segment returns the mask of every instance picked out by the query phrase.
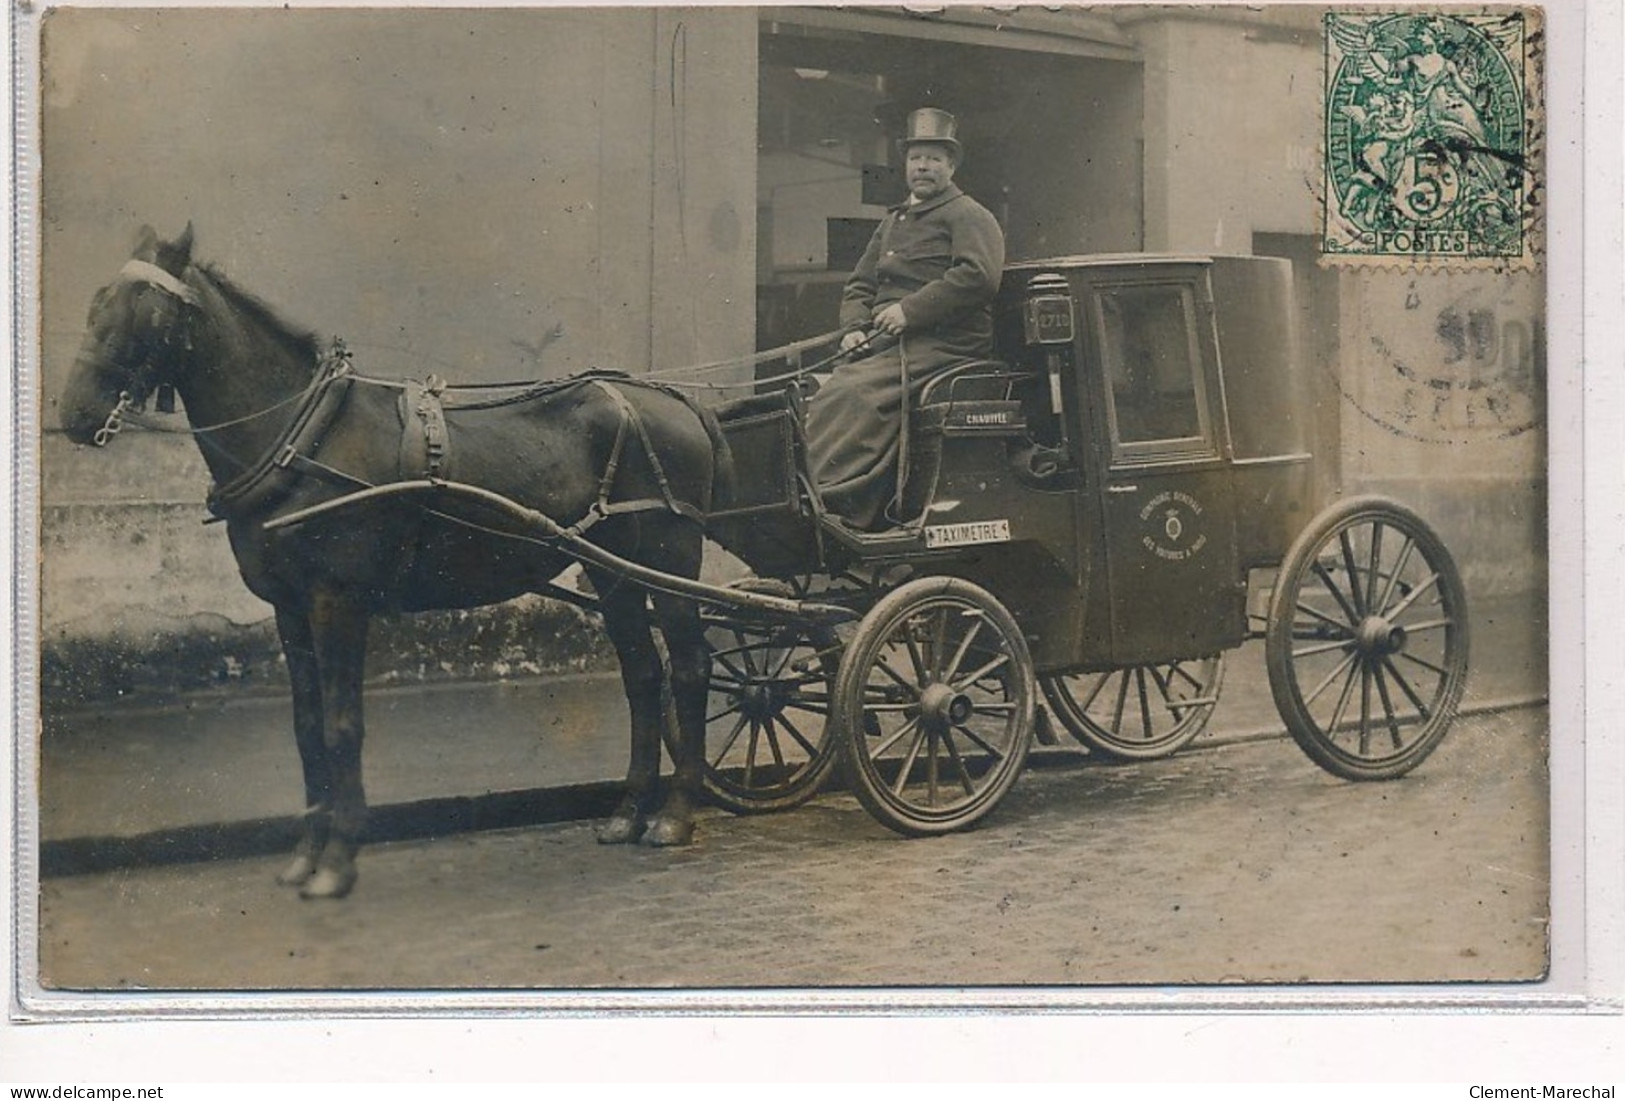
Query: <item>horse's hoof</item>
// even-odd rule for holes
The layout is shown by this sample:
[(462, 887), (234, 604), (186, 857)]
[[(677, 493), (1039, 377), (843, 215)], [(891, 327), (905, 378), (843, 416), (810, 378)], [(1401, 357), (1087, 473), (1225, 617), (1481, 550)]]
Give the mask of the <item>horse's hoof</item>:
[(597, 834), (597, 841), (601, 844), (631, 844), (636, 842), (645, 834), (646, 822), (639, 816), (618, 814), (606, 821)]
[(277, 876), (277, 882), (281, 885), (289, 887), (300, 887), (306, 884), (316, 872), (316, 862), (309, 854), (297, 853)]
[(300, 897), (309, 900), (335, 900), (345, 898), (353, 888), (358, 878), (358, 872), (352, 867), (338, 868), (325, 867), (317, 869), (300, 890)]
[(693, 819), (685, 818), (659, 817), (650, 826), (642, 839), (645, 844), (654, 847), (679, 847), (691, 844), (695, 833)]

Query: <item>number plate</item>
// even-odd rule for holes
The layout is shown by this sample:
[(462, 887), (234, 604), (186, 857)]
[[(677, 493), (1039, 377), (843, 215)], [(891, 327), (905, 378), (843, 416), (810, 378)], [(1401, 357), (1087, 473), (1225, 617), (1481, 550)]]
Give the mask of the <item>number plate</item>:
[(1070, 344), (1074, 338), (1073, 301), (1070, 296), (1047, 295), (1029, 298), (1025, 312), (1025, 335), (1028, 345)]
[(1006, 518), (997, 520), (926, 526), (925, 531), (927, 548), (934, 548), (1004, 542), (1011, 541), (1009, 522)]

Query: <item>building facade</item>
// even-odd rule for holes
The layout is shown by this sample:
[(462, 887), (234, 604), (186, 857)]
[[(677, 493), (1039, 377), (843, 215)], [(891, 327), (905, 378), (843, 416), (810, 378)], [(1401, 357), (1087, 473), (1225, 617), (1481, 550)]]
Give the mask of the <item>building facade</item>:
[(841, 280), (885, 206), (901, 195), (897, 143), (907, 111), (930, 102), (958, 114), (968, 154), (958, 180), (1001, 219), (1012, 260), (1091, 252), (1260, 253), (1293, 259), (1322, 496), (1380, 490), (1414, 503), (1438, 525), (1475, 590), (1545, 590), (1544, 287), (1539, 274), (1452, 275), (1340, 270), (1317, 262), (1323, 50), (1318, 11), (1304, 9), (774, 8), (51, 11), (43, 23), (40, 104), (41, 633), (45, 647), (104, 636), (162, 639), (207, 624), (262, 624), (270, 613), (240, 586), (220, 528), (199, 525), (206, 475), (186, 436), (127, 432), (107, 455), (71, 447), (54, 429), (53, 403), (71, 362), (91, 294), (117, 270), (142, 222), (169, 236), (194, 223), (199, 254), (289, 318), (344, 338), (368, 372), (488, 381), (615, 367), (641, 373), (737, 357), (833, 327)]

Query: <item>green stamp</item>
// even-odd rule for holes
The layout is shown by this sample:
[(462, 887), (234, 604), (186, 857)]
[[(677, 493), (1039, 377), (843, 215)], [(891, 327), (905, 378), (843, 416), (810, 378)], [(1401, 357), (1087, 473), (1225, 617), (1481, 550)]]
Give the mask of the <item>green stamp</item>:
[(1353, 262), (1506, 263), (1531, 259), (1541, 190), (1534, 172), (1535, 132), (1530, 84), (1539, 14), (1529, 11), (1465, 14), (1421, 13), (1329, 14), (1325, 16), (1323, 255)]

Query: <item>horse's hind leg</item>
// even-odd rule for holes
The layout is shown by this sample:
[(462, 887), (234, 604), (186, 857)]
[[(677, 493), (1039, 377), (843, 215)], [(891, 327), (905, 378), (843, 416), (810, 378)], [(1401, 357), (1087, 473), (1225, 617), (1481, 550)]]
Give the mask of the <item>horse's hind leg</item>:
[(660, 696), (663, 677), (660, 657), (651, 633), (643, 589), (594, 572), (589, 575), (600, 596), (599, 603), (607, 633), (617, 653), (630, 715), (630, 755), (625, 794), (615, 812), (597, 835), (601, 843), (621, 844), (636, 842), (644, 833), (648, 815), (658, 794), (662, 713)]
[(697, 604), (690, 600), (657, 594), (653, 600), (669, 658), (672, 697), (677, 723), (674, 781), (658, 814), (651, 820), (645, 842), (652, 845), (686, 845), (693, 839), (694, 814), (700, 800), (710, 662), (710, 654)]
[(350, 892), (357, 878), (355, 859), (365, 825), (367, 810), (362, 780), (361, 752), (364, 739), (362, 681), (369, 617), (363, 606), (339, 594), (323, 591), (313, 597), (310, 624), (318, 668), (322, 702), (322, 736), (329, 774), (330, 830), (317, 858), (314, 872), (300, 891), (305, 898), (342, 898)]
[(280, 606), (276, 610), (276, 622), (291, 681), (295, 737), (302, 768), (306, 804), (298, 842), (291, 860), (278, 875), (278, 881), (289, 886), (303, 886), (315, 873), (318, 859), (328, 840), (331, 813), (329, 805), (331, 778), (323, 732), (321, 680), (308, 617), (303, 612)]

